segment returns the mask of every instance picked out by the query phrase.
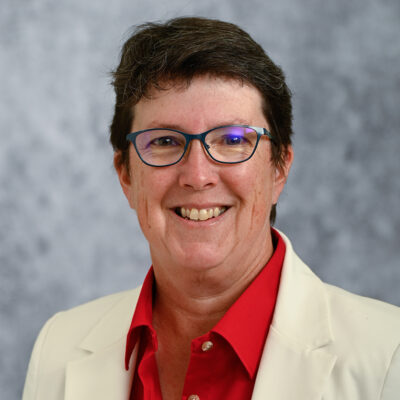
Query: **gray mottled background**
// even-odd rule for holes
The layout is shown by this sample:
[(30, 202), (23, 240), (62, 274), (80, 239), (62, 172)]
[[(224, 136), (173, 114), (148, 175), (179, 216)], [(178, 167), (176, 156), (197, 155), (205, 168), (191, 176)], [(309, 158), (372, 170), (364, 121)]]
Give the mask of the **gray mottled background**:
[(116, 65), (120, 48), (132, 24), (184, 15), (199, 15), (224, 19), (237, 23), (252, 34), (284, 69), (294, 94), (295, 118), (295, 164), (279, 208), (277, 225), (288, 234), (298, 252), (323, 279), (357, 293), (374, 297), (400, 305), (400, 217), (399, 210), (400, 188), (400, 2), (396, 0), (338, 0), (334, 1), (300, 0), (229, 0), (150, 0), (100, 0), (89, 2), (78, 0), (2, 0), (0, 7), (0, 241), (0, 398), (13, 400), (20, 398), (29, 355), (38, 330), (53, 313), (96, 297), (135, 286), (140, 283), (149, 265), (148, 251), (135, 218), (123, 197), (112, 168), (112, 152), (108, 142), (108, 126), (111, 118), (113, 98), (108, 71)]

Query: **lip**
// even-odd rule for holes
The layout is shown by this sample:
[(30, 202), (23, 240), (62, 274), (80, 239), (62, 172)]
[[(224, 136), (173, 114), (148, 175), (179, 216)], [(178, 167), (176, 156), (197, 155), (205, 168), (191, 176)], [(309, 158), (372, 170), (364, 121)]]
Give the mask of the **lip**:
[[(180, 216), (175, 212), (175, 208), (170, 209), (170, 211), (174, 217), (175, 218), (181, 223), (185, 224), (185, 226), (197, 227), (201, 227), (213, 225), (217, 223), (222, 220), (229, 211), (230, 210), (230, 206), (223, 206), (227, 208), (224, 212), (217, 217), (213, 217), (208, 219), (204, 221), (198, 220), (197, 221), (186, 218)], [(209, 208), (218, 207), (214, 205), (215, 206), (202, 206), (202, 208)], [(194, 206), (193, 206), (192, 208), (198, 208)]]
[(176, 208), (180, 208), (182, 207), (188, 209), (190, 209), (195, 208), (199, 210), (202, 209), (209, 209), (217, 207), (221, 208), (222, 207), (230, 208), (230, 206), (229, 204), (219, 203), (210, 203), (202, 204), (189, 203), (185, 204), (179, 204), (169, 208), (172, 210), (175, 210)]

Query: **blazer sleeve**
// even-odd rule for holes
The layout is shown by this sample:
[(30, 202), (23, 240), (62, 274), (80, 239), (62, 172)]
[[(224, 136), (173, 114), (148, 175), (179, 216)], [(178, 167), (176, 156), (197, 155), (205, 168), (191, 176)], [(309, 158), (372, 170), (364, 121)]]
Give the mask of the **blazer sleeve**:
[(400, 343), (396, 349), (392, 358), (386, 377), (383, 387), (381, 396), (381, 400), (399, 400), (400, 396)]
[(38, 400), (38, 388), (40, 383), (41, 377), (43, 374), (42, 367), (43, 351), (46, 340), (51, 327), (58, 314), (56, 314), (48, 320), (42, 328), (38, 336), (34, 345), (29, 364), (26, 377), (23, 393), (22, 400)]

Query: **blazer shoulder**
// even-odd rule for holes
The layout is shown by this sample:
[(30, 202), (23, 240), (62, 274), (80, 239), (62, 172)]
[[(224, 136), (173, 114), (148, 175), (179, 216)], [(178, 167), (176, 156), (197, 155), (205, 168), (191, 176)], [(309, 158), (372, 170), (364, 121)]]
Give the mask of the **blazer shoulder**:
[(327, 289), (329, 310), (331, 318), (331, 324), (334, 341), (346, 355), (355, 354), (360, 358), (368, 359), (373, 363), (377, 363), (380, 358), (387, 367), (400, 343), (400, 308), (394, 305), (370, 298), (357, 295), (331, 285), (325, 284)]
[[(29, 363), (24, 390), (23, 400), (42, 398), (63, 399), (65, 368), (68, 362), (84, 356), (97, 347), (106, 346), (114, 342), (127, 334), (130, 323), (140, 291), (140, 288), (117, 293), (96, 299), (70, 309), (56, 313), (45, 323), (36, 340)], [(49, 387), (49, 376), (51, 376), (53, 384)]]
[(135, 304), (140, 292), (141, 287), (112, 294), (92, 300), (69, 309), (58, 312), (55, 316), (60, 323), (64, 323), (71, 319), (71, 322), (83, 320), (84, 324), (89, 326), (94, 323), (109, 311), (116, 305), (121, 302), (127, 302)]
[(327, 290), (330, 308), (333, 319), (339, 319), (341, 323), (345, 323), (358, 326), (362, 329), (368, 328), (376, 333), (378, 331), (385, 331), (390, 328), (390, 332), (386, 332), (400, 339), (400, 307), (375, 299), (351, 293), (345, 290), (329, 284), (324, 284)]
[(47, 347), (56, 346), (63, 342), (63, 348), (67, 349), (68, 345), (73, 346), (80, 345), (85, 338), (91, 336), (91, 332), (104, 320), (112, 319), (113, 324), (109, 326), (116, 338), (117, 337), (126, 333), (135, 308), (140, 291), (140, 287), (135, 289), (116, 293), (99, 298), (77, 306), (67, 310), (58, 312), (46, 323), (41, 336), (46, 335), (46, 343)]

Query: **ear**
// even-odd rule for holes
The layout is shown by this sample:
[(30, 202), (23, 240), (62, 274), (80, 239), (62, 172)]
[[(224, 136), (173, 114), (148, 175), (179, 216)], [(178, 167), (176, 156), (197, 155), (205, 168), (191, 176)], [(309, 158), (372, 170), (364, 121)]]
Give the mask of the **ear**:
[(119, 150), (114, 152), (114, 167), (117, 173), (121, 187), (125, 196), (127, 199), (131, 208), (135, 209), (134, 205), (133, 196), (133, 190), (132, 179), (129, 167), (126, 162), (122, 160), (122, 152)]
[(284, 162), (283, 165), (277, 166), (275, 171), (275, 175), (273, 195), (273, 204), (276, 204), (283, 189), (287, 180), (293, 161), (294, 155), (293, 149), (291, 145), (289, 145), (285, 152)]

